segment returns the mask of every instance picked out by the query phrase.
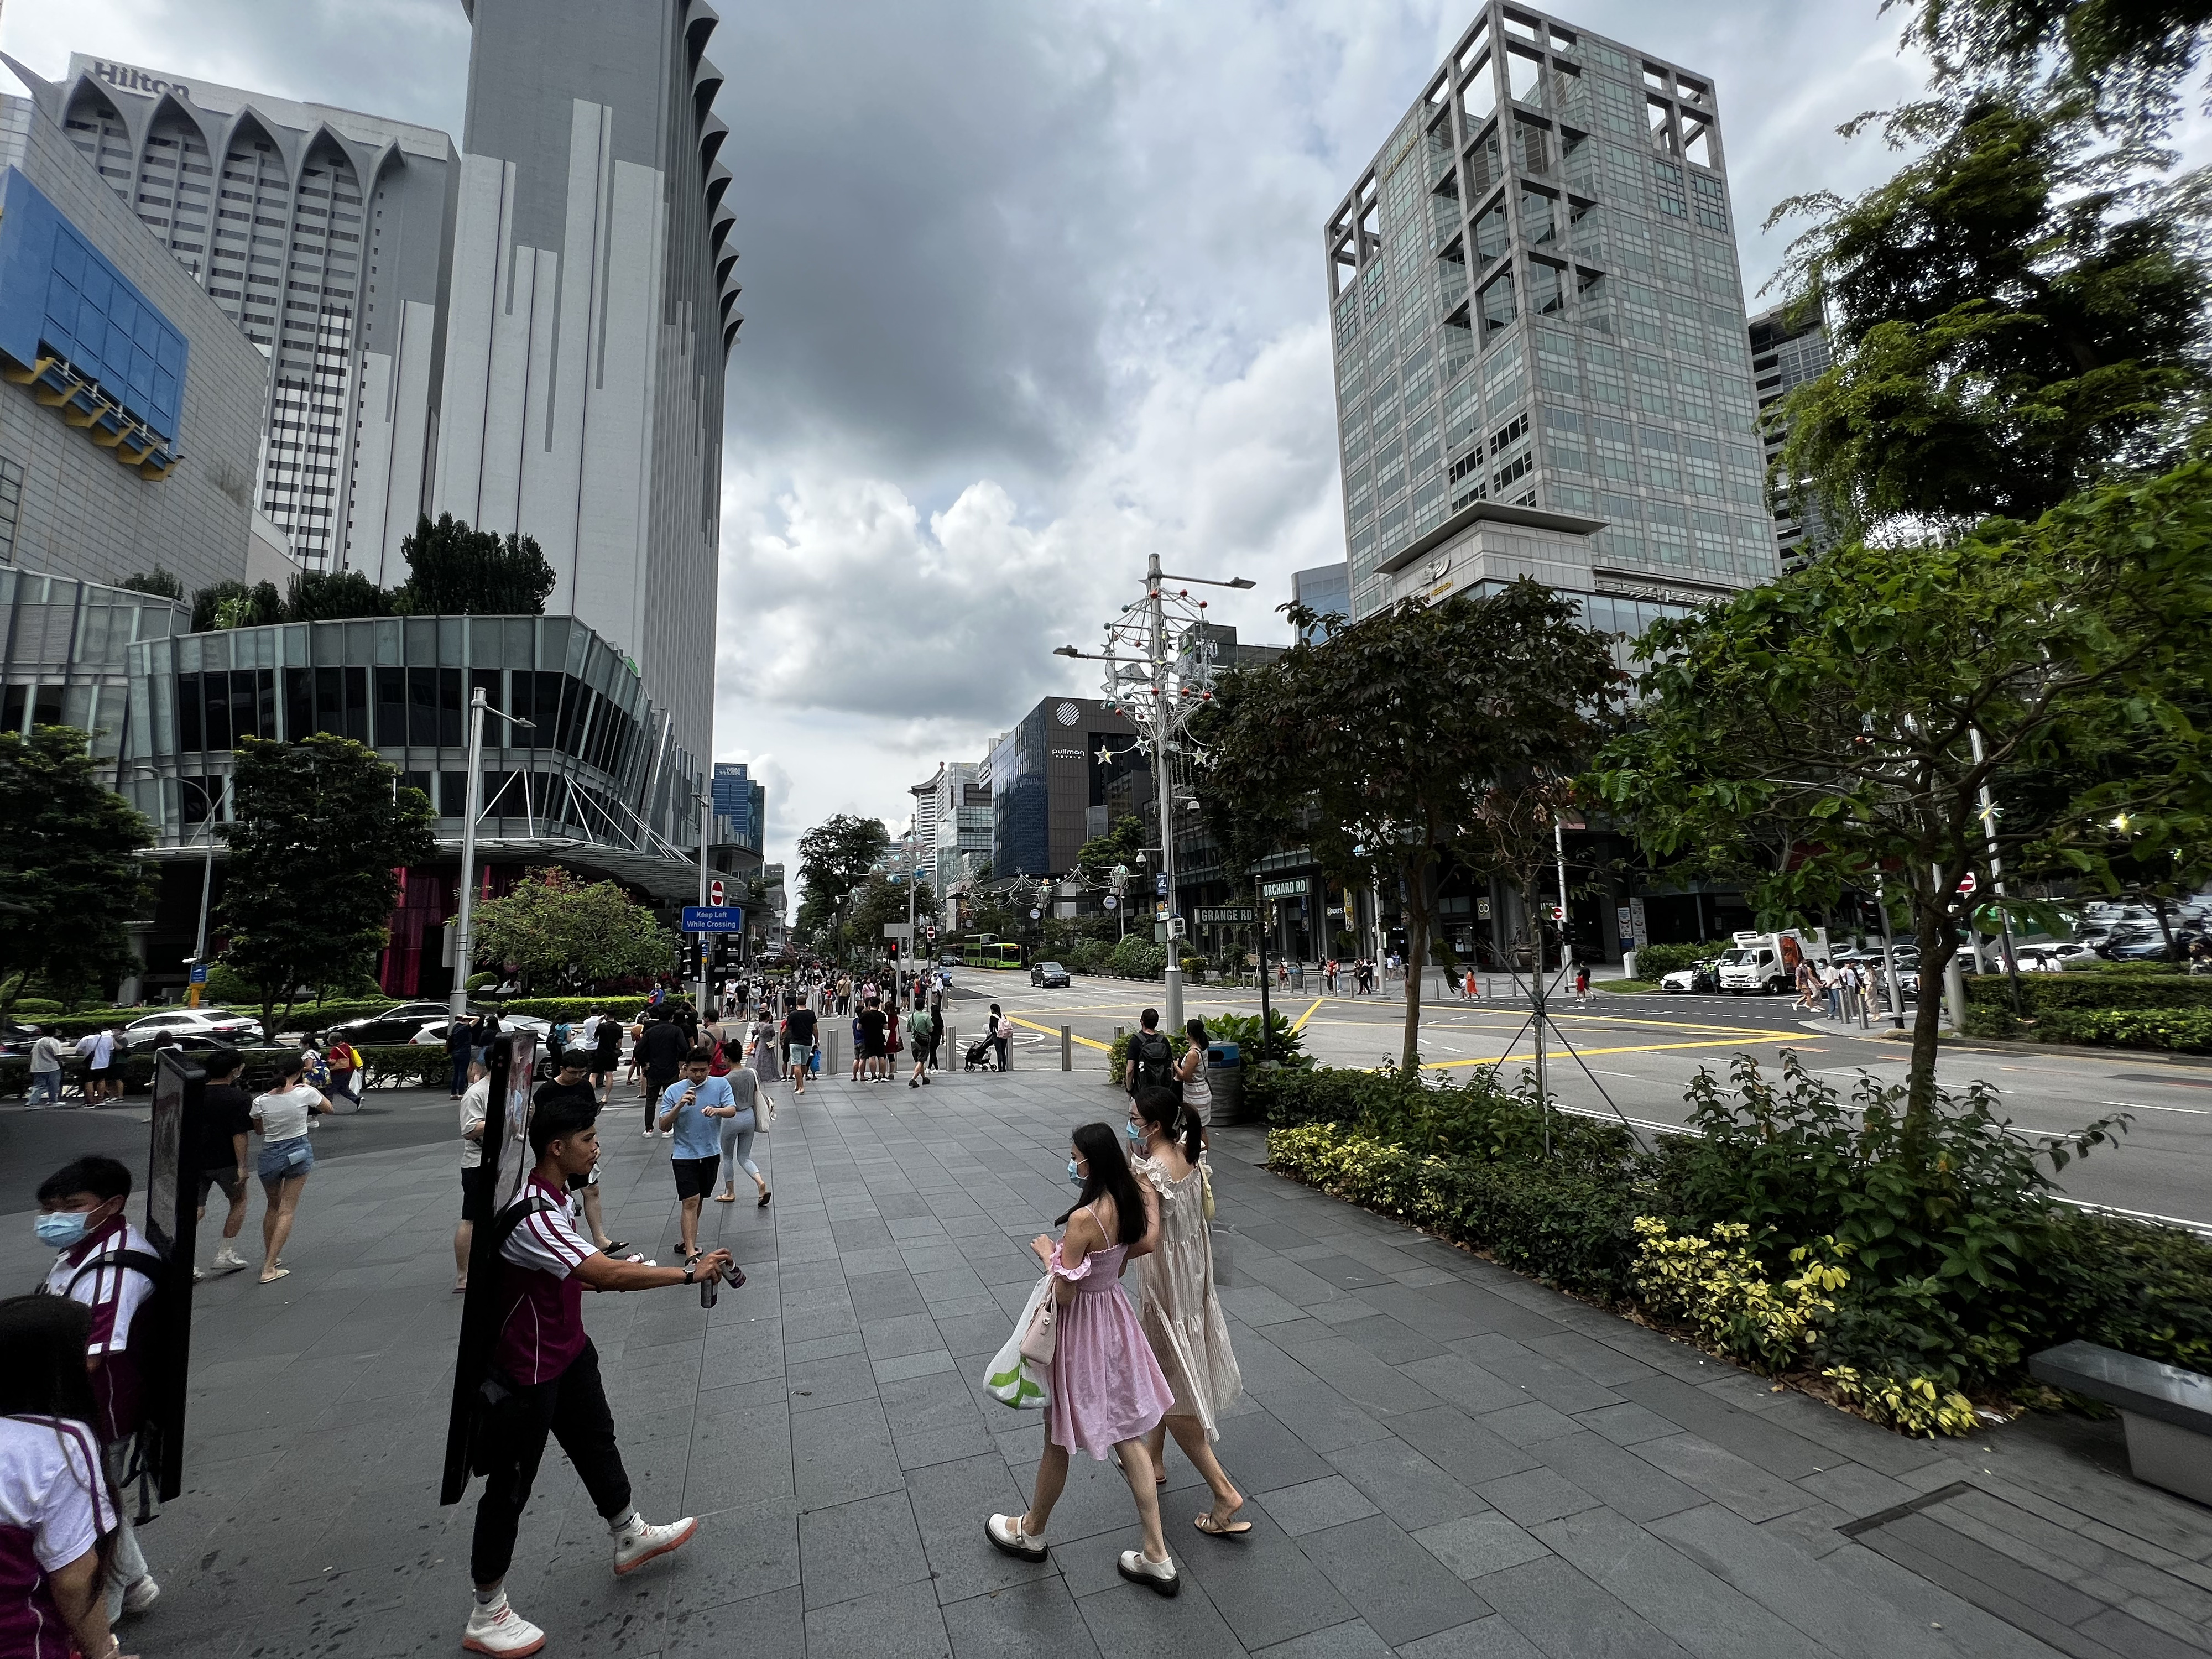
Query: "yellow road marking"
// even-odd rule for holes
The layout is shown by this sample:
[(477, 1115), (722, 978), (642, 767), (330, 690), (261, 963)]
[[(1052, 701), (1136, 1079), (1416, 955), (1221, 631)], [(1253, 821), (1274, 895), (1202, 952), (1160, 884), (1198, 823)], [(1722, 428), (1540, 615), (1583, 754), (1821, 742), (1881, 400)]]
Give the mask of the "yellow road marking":
[[(1602, 1048), (1581, 1048), (1574, 1051), (1586, 1058), (1594, 1055), (1643, 1053), (1715, 1047), (1741, 1046), (1747, 1039), (1764, 1037), (1769, 1040), (1797, 1035), (1790, 1033), (1746, 1033), (1727, 1039)], [(1437, 1069), (1460, 1066), (1510, 1064), (1518, 1061), (1533, 1061), (1533, 1052), (1523, 1054), (1507, 1054), (1492, 1058), (1422, 1062), (1425, 1067)], [(1565, 1050), (1560, 1050), (1560, 1057), (1566, 1057)]]
[(1300, 1032), (1315, 1012), (1323, 1006), (1323, 1000), (1317, 998), (1289, 1029), (1291, 1033)]
[[(1058, 1028), (1049, 1027), (1015, 1016), (1005, 1016), (1011, 1023), (1051, 1036), (1060, 1035)], [(1074, 1042), (1103, 1051), (1110, 1053), (1111, 1044), (1098, 1042), (1072, 1032), (1068, 1034)]]

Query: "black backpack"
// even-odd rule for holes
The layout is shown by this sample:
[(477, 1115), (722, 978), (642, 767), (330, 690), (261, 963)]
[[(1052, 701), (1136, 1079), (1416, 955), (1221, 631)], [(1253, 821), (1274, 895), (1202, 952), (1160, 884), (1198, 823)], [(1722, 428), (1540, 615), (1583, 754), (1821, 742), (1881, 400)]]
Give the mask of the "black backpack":
[(1166, 1039), (1158, 1034), (1140, 1030), (1132, 1041), (1131, 1054), (1136, 1063), (1138, 1084), (1141, 1086), (1165, 1086), (1169, 1081), (1172, 1060), (1171, 1050)]

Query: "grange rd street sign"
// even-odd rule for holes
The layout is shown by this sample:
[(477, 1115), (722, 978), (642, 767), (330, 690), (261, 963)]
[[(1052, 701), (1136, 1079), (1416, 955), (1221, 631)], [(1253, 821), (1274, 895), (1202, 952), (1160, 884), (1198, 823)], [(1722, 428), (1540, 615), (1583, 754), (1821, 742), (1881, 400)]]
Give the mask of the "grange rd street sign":
[(1217, 924), (1251, 924), (1258, 920), (1255, 907), (1239, 906), (1225, 907), (1202, 907), (1198, 909), (1196, 919), (1200, 925)]
[(703, 906), (684, 906), (682, 911), (682, 931), (687, 933), (735, 933), (743, 932), (743, 909), (738, 907)]

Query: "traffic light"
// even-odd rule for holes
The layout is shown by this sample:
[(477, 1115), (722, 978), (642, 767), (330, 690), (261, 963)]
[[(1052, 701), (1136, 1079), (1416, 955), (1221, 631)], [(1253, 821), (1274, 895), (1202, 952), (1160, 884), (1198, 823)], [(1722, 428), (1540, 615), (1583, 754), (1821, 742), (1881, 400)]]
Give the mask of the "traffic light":
[(895, 939), (887, 941), (889, 957), (895, 965), (897, 961), (900, 954), (900, 941)]

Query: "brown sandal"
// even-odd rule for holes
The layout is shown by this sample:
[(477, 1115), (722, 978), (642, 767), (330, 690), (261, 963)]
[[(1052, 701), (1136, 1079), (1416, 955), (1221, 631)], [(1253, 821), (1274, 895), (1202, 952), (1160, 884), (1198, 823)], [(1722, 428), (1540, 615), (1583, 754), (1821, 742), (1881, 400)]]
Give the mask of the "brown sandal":
[(727, 1203), (733, 1203), (735, 1200), (735, 1195), (732, 1192), (714, 1195), (714, 1201)]
[(1207, 1535), (1220, 1538), (1236, 1538), (1249, 1534), (1253, 1529), (1253, 1523), (1248, 1520), (1224, 1523), (1216, 1520), (1211, 1511), (1200, 1513), (1194, 1520), (1196, 1529)]

